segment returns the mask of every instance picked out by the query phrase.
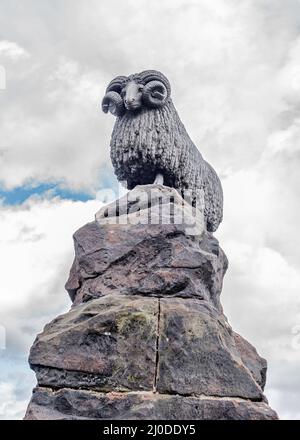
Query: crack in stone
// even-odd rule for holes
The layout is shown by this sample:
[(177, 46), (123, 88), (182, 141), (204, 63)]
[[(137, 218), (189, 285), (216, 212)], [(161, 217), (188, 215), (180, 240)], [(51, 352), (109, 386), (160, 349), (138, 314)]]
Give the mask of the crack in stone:
[(209, 400), (233, 401), (246, 402), (259, 403), (268, 404), (263, 399), (249, 398), (238, 396), (230, 396), (210, 395), (193, 393), (189, 394), (175, 392), (161, 393), (156, 392), (147, 390), (119, 390), (115, 389), (107, 390), (90, 389), (85, 387), (75, 388), (68, 386), (58, 387), (47, 385), (38, 384), (33, 390), (35, 393), (38, 389), (45, 390), (49, 390), (55, 394), (66, 390), (89, 393), (93, 394), (114, 395), (142, 395), (151, 396), (158, 393), (162, 397), (181, 397), (190, 399)]
[(157, 382), (159, 363), (159, 351), (160, 331), (160, 325), (161, 311), (161, 307), (160, 298), (158, 298), (158, 317), (157, 321), (156, 340), (156, 350), (155, 369), (154, 379), (153, 388), (153, 392), (156, 393), (157, 391)]

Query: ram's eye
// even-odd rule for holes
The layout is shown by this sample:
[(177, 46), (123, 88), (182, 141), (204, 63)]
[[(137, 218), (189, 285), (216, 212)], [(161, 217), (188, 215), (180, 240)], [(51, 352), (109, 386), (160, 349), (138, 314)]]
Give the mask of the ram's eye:
[(123, 98), (125, 95), (125, 89), (122, 89), (120, 93)]
[(143, 86), (142, 85), (138, 87), (138, 91), (140, 91), (140, 93), (143, 89)]

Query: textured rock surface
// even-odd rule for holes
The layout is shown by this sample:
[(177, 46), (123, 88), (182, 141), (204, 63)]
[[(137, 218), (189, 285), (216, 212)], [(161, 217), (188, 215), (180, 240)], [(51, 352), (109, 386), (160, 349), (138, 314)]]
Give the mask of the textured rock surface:
[[(66, 287), (74, 304), (69, 312), (54, 319), (35, 340), (30, 352), (29, 362), (37, 377), (38, 385), (34, 392), (26, 415), (26, 419), (71, 419), (90, 418), (121, 419), (273, 419), (278, 416), (269, 407), (263, 393), (266, 377), (266, 361), (260, 357), (254, 347), (233, 331), (223, 313), (219, 298), (228, 260), (215, 238), (204, 230), (198, 234), (190, 234), (185, 222), (162, 224), (136, 224), (116, 223), (127, 213), (116, 212), (112, 205), (97, 212), (97, 220), (84, 226), (74, 234), (75, 258)], [(147, 202), (140, 197), (142, 188), (138, 188), (129, 204), (123, 198), (118, 206), (129, 206), (133, 209), (128, 215), (150, 214)], [(158, 187), (152, 207), (168, 206), (167, 196), (170, 192), (169, 188)], [(174, 197), (171, 203), (187, 217), (194, 215), (185, 206), (180, 196), (171, 191)], [(203, 224), (199, 212), (199, 225)]]
[[(165, 298), (160, 299), (112, 294), (73, 308), (70, 312), (57, 318), (45, 327), (44, 332), (38, 336), (31, 350), (29, 360), (31, 366), (36, 372), (39, 385), (60, 388), (64, 387), (93, 389), (103, 391), (155, 390), (163, 394), (203, 395), (225, 397), (242, 397), (246, 399), (263, 400), (262, 390), (249, 369), (244, 364), (232, 330), (225, 318), (207, 303), (193, 299)], [(257, 354), (253, 361), (257, 367), (262, 361)], [(259, 377), (264, 373), (257, 370)]]
[[(213, 303), (221, 311), (221, 305), (219, 299), (222, 287), (223, 278), (228, 264), (226, 256), (219, 246), (217, 240), (203, 230), (203, 215), (198, 210), (196, 215), (191, 212), (191, 207), (186, 208), (186, 204), (175, 190), (162, 194), (161, 188), (157, 188), (157, 197), (174, 196), (174, 201), (173, 205), (177, 206), (182, 214), (183, 222), (174, 224), (129, 224), (118, 224), (119, 217), (109, 216), (115, 212), (115, 207), (102, 209), (96, 216), (98, 220), (88, 224), (81, 228), (74, 234), (75, 258), (66, 287), (72, 300), (77, 304), (111, 293), (117, 292), (129, 295), (196, 297)], [(142, 210), (137, 209), (137, 204), (133, 204), (134, 213), (145, 211), (143, 200), (138, 205)], [(99, 224), (100, 219), (105, 219), (106, 209), (109, 213), (107, 217), (111, 224)], [(195, 229), (193, 225), (198, 218), (196, 229), (199, 234), (194, 235)], [(133, 199), (144, 194), (140, 189)], [(171, 206), (164, 202), (162, 206)], [(124, 206), (121, 200), (120, 206)], [(149, 185), (150, 189), (154, 187)]]
[(104, 390), (152, 390), (155, 373), (156, 351), (156, 339), (158, 308), (157, 300), (138, 297), (126, 297), (118, 295), (110, 295), (74, 308), (68, 313), (57, 318), (45, 327), (44, 332), (38, 336), (31, 350), (29, 358), (30, 365), (36, 372), (39, 384), (54, 387), (80, 387)]
[(26, 414), (26, 420), (41, 420), (54, 419), (58, 420), (87, 419), (115, 419), (132, 420), (136, 419), (163, 420), (191, 420), (195, 419), (208, 420), (241, 420), (245, 419), (256, 420), (269, 420), (276, 419), (278, 415), (264, 402), (253, 402), (236, 398), (224, 398), (188, 397), (176, 395), (167, 395), (144, 392), (116, 393), (118, 392), (102, 393), (83, 390), (63, 389), (56, 391), (46, 388), (36, 388)]
[(243, 363), (238, 349), (236, 345), (232, 330), (223, 315), (216, 314), (214, 309), (196, 300), (183, 300), (177, 299), (170, 300), (165, 298), (160, 300), (160, 328), (159, 351), (159, 363), (157, 385), (157, 390), (162, 393), (175, 393), (188, 395), (203, 394), (210, 396), (230, 397), (241, 397), (260, 401), (263, 397), (261, 389), (248, 369)]

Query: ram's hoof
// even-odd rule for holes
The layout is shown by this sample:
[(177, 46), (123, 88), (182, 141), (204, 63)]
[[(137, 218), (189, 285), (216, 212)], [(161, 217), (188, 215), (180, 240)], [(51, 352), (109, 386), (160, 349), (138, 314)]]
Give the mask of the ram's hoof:
[(164, 178), (162, 174), (158, 173), (155, 178), (154, 183), (156, 185), (163, 185), (164, 183)]

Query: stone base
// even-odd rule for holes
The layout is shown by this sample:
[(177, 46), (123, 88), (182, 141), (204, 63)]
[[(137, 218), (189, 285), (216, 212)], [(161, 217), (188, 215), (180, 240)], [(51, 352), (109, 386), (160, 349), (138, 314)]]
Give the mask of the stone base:
[(36, 339), (31, 349), (29, 361), (36, 374), (39, 387), (35, 389), (26, 415), (26, 419), (77, 419), (81, 418), (118, 419), (257, 419), (277, 418), (275, 412), (268, 407), (263, 391), (267, 363), (257, 353), (254, 347), (233, 331), (223, 314), (204, 301), (186, 298), (157, 298), (111, 294), (72, 308), (69, 312), (54, 319)]
[(26, 415), (26, 419), (202, 419), (277, 419), (276, 413), (268, 406), (263, 391), (266, 379), (267, 364), (252, 345), (233, 331), (224, 314), (220, 301), (223, 278), (228, 264), (226, 256), (215, 238), (205, 230), (203, 212), (188, 205), (174, 189), (149, 185), (136, 188), (125, 197), (99, 211), (95, 221), (80, 228), (74, 235), (75, 257), (66, 287), (74, 305), (69, 312), (54, 319), (37, 337), (30, 351), (29, 362), (37, 377), (38, 386), (35, 390)]
[(266, 362), (259, 356), (254, 348), (232, 330), (225, 317), (204, 301), (181, 298), (152, 298), (111, 294), (73, 308), (71, 311), (54, 319), (36, 339), (31, 349), (29, 363), (36, 373), (39, 386), (54, 388), (80, 388), (103, 392), (118, 391), (156, 391), (162, 394), (199, 395), (222, 397), (235, 397), (259, 401), (264, 401), (263, 390), (265, 378)]
[(265, 403), (236, 398), (196, 397), (188, 397), (177, 395), (170, 395), (147, 392), (128, 392), (120, 393), (116, 392), (104, 393), (82, 390), (75, 390), (66, 388), (54, 391), (49, 388), (35, 388), (25, 418), (27, 420), (76, 420), (80, 419), (113, 420), (220, 420), (272, 420), (277, 419), (276, 413)]
[[(113, 294), (165, 297), (197, 298), (213, 304), (218, 310), (222, 311), (220, 300), (223, 279), (228, 265), (227, 257), (214, 237), (205, 231), (203, 214), (199, 209), (195, 210), (182, 199), (175, 189), (158, 186), (147, 185), (136, 188), (118, 201), (102, 208), (96, 215), (96, 221), (89, 223), (74, 233), (75, 257), (66, 286), (67, 290), (74, 305), (89, 301), (108, 294)], [(148, 209), (148, 201), (149, 191), (151, 195), (151, 207)]]

